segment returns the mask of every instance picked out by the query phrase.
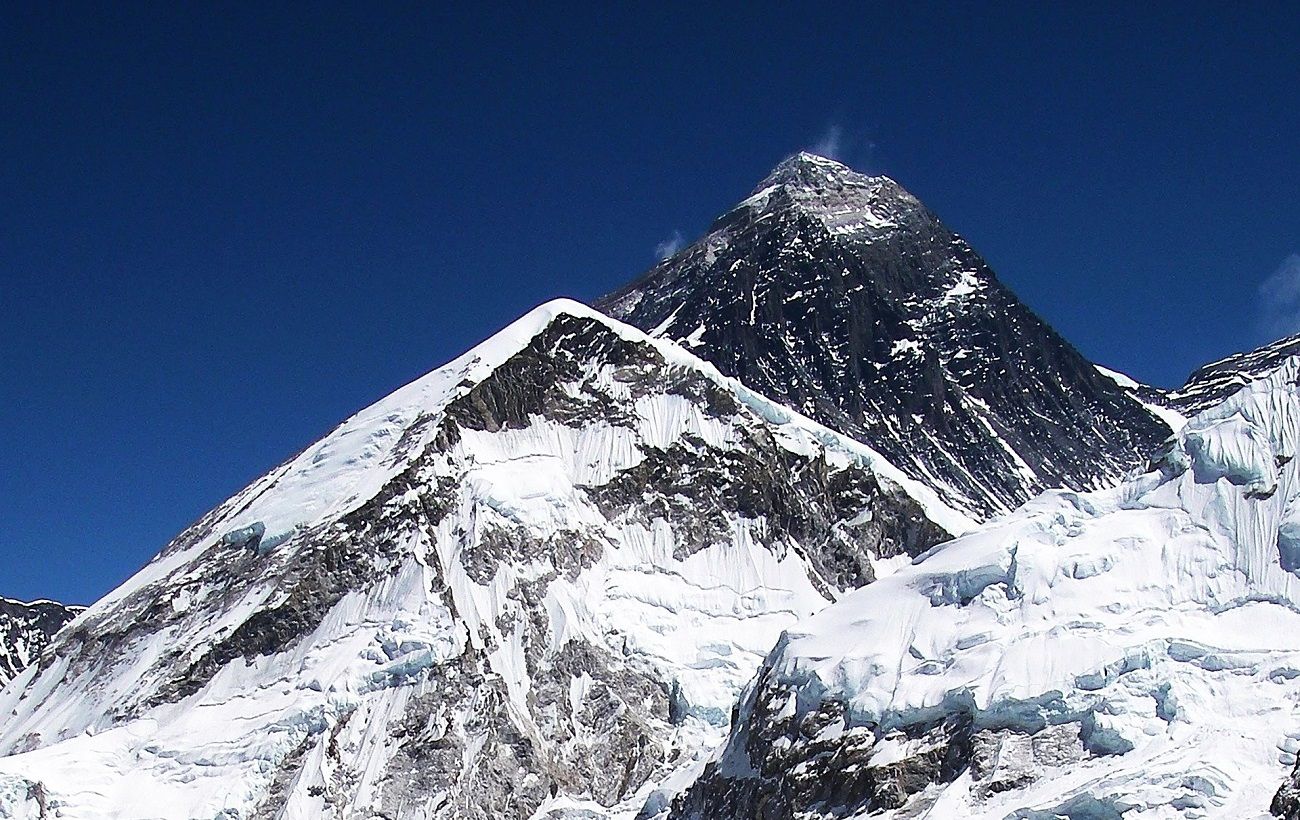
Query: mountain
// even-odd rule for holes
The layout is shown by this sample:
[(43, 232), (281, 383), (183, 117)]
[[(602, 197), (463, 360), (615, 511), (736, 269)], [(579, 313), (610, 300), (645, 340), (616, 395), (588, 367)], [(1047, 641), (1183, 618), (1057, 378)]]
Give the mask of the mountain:
[(1279, 366), (1289, 357), (1300, 353), (1300, 334), (1281, 339), (1254, 350), (1235, 354), (1203, 366), (1194, 371), (1184, 385), (1169, 393), (1169, 404), (1185, 413), (1194, 414), (1217, 404), (1246, 384), (1266, 374)]
[(0, 817), (517, 818), (660, 810), (724, 737), (736, 695), (785, 628), (972, 525), (874, 451), (768, 400), (667, 340), (655, 339), (573, 302), (558, 301), (537, 309), (470, 352), (378, 402), (204, 516), (127, 582), (91, 607), (0, 694)]
[(5, 684), (35, 660), (50, 642), (54, 635), (85, 608), (65, 605), (53, 601), (45, 600), (26, 602), (0, 597), (0, 687)]
[[(1155, 807), (1238, 806), (1239, 783), (1264, 783), (1254, 743), (1300, 693), (1292, 691), (1287, 587), (1252, 559), (1226, 560), (1271, 539), (1285, 571), (1300, 565), (1300, 536), (1253, 509), (1292, 511), (1286, 387), (1261, 377), (1243, 395), (1264, 397), (1188, 424), (1161, 393), (1089, 363), (1002, 287), (975, 253), (898, 184), (804, 153), (788, 160), (702, 239), (600, 304), (647, 332), (565, 299), (539, 307), (468, 353), (379, 401), (205, 515), (126, 582), (39, 646), (31, 636), (0, 695), (0, 816), (24, 818), (513, 818), (818, 817), (900, 807), (896, 819), (935, 805), (941, 816), (1026, 807), (1024, 817), (1110, 818), (1135, 789)], [(1168, 802), (1144, 776), (1173, 791), (1173, 744), (1216, 755)], [(1273, 762), (1269, 790), (1284, 808), (1300, 801), (1300, 776)], [(1155, 453), (1159, 469), (1111, 490), (1119, 476)], [(1239, 717), (1238, 734), (1211, 750), (1198, 732), (1224, 732)], [(1197, 670), (1165, 678), (1161, 652)], [(1280, 759), (1293, 764), (1300, 731), (1280, 741)], [(1008, 512), (1043, 487), (1073, 487)]]
[(727, 746), (675, 803), (674, 818), (755, 817), (767, 818), (934, 817), (1105, 820), (1112, 818), (1300, 818), (1300, 524), (1300, 359), (1291, 358), (1190, 420), (1146, 473), (1107, 491), (1053, 491), (971, 534), (940, 546), (785, 632), (741, 700)]
[(675, 340), (754, 390), (869, 445), (906, 473), (933, 486), (948, 503), (980, 518), (1010, 510), (1046, 487), (1099, 488), (1135, 467), (1170, 434), (1167, 426), (1105, 377), (1003, 286), (976, 252), (907, 191), (886, 176), (865, 176), (826, 158), (802, 152), (781, 163), (746, 199), (715, 221), (706, 235), (595, 306), (656, 336)]
[(1146, 408), (1149, 412), (1162, 420), (1175, 432), (1181, 429), (1187, 420), (1187, 416), (1173, 406), (1172, 391), (1142, 383), (1123, 373), (1095, 364), (1097, 371), (1115, 383), (1120, 389)]

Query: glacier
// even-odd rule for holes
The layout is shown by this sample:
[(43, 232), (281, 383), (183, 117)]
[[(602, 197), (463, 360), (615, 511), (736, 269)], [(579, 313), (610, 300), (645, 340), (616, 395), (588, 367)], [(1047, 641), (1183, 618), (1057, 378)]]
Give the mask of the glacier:
[(1296, 571), (1300, 474), (1295, 457), (1300, 425), (1300, 359), (1292, 358), (1187, 422), (1145, 472), (1108, 491), (1051, 491), (978, 530), (936, 548), (786, 631), (743, 696), (727, 745), (675, 805), (674, 816), (1066, 818), (1254, 818), (1296, 815), (1296, 757), (1300, 744), (1300, 578)]
[(0, 816), (23, 818), (526, 818), (540, 820), (719, 818), (967, 817), (1087, 820), (1275, 816), (1300, 820), (1299, 637), (1300, 506), (1295, 485), (1296, 337), (1207, 365), (1177, 391), (1163, 391), (1087, 361), (1003, 286), (973, 249), (897, 183), (805, 152), (788, 159), (701, 238), (599, 303), (626, 324), (568, 299), (543, 304), (472, 350), (368, 407), (204, 516), (89, 611), (15, 602), (1, 661)]
[(671, 342), (648, 336), (572, 301), (560, 300), (541, 306), (463, 356), (369, 407), (205, 516), (130, 579), (84, 613), (0, 694), (0, 816), (104, 818), (536, 817), (600, 810), (627, 816), (668, 803), (674, 783), (687, 783), (724, 738), (734, 700), (783, 629), (974, 523), (871, 450), (753, 392)]

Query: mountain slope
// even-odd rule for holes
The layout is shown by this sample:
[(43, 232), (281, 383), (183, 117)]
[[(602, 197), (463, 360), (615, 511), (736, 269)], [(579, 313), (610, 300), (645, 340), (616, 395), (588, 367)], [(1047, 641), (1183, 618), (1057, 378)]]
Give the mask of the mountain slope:
[(38, 658), (55, 634), (85, 608), (64, 605), (57, 602), (45, 600), (26, 602), (0, 597), (0, 687), (5, 684)]
[(552, 807), (655, 804), (654, 784), (689, 768), (723, 736), (733, 699), (783, 628), (970, 524), (871, 450), (760, 397), (684, 351), (569, 301), (542, 306), (466, 355), (382, 400), (208, 514), (58, 637), (51, 651), (0, 695), (0, 815), (61, 816), (523, 818)]
[(1300, 541), (1300, 461), (1295, 459), (1300, 425), (1300, 360), (1294, 358), (1188, 422), (1150, 472), (1113, 489), (1094, 493), (1052, 492), (974, 533), (942, 545), (893, 575), (850, 595), (785, 634), (742, 700), (726, 751), (676, 804), (676, 817), (846, 818), (851, 817), (1090, 818), (1217, 818), (1300, 817)]
[(1187, 420), (1187, 416), (1172, 406), (1171, 391), (1142, 383), (1120, 372), (1095, 364), (1097, 371), (1115, 383), (1120, 389), (1144, 407), (1152, 414), (1161, 419), (1174, 432), (1180, 430)]
[(980, 517), (1007, 511), (1046, 487), (1100, 488), (1136, 465), (1170, 433), (1166, 426), (1102, 375), (1007, 290), (970, 246), (892, 179), (861, 175), (835, 162), (803, 152), (781, 163), (748, 198), (717, 220), (704, 237), (596, 305), (613, 316), (662, 337), (674, 339), (755, 390), (868, 444), (910, 475), (935, 487), (948, 502)]
[(1193, 372), (1184, 385), (1169, 394), (1170, 405), (1187, 414), (1195, 414), (1219, 403), (1246, 384), (1264, 375), (1284, 363), (1286, 359), (1300, 353), (1300, 334), (1282, 339), (1253, 350), (1235, 354), (1205, 365)]

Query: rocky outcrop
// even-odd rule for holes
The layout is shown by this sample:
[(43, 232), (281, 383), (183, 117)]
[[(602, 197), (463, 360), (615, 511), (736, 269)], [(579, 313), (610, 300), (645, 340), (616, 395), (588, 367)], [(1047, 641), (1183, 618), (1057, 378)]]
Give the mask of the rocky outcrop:
[[(149, 809), (178, 816), (255, 816), (525, 818), (579, 803), (634, 812), (654, 800), (657, 783), (700, 760), (723, 735), (733, 699), (783, 628), (874, 578), (878, 561), (922, 553), (957, 530), (964, 519), (868, 449), (759, 396), (680, 349), (569, 302), (546, 306), (466, 356), (368, 409), (203, 518), (60, 636), (21, 690), (0, 697), (0, 752), (33, 751), (0, 763), (0, 814), (20, 780), (40, 784), (52, 810), (93, 815), (143, 780), (180, 802)], [(51, 759), (100, 778), (94, 796), (78, 792)], [(189, 783), (231, 783), (218, 791)]]
[(0, 597), (0, 687), (12, 679), (39, 658), (56, 633), (81, 612), (85, 607), (71, 606), (48, 600), (26, 602)]
[(1300, 820), (1300, 763), (1298, 763), (1289, 776), (1273, 797), (1270, 807), (1271, 813), (1282, 820)]
[(1007, 511), (1047, 487), (1095, 488), (1114, 482), (1170, 434), (1167, 426), (1103, 375), (1004, 287), (974, 250), (894, 180), (857, 174), (840, 163), (801, 153), (782, 163), (739, 205), (718, 219), (704, 237), (597, 304), (615, 317), (682, 344), (753, 389), (870, 445), (914, 478), (929, 483), (951, 503), (979, 517)]
[(1219, 403), (1248, 383), (1257, 379), (1283, 364), (1289, 357), (1300, 354), (1300, 334), (1278, 340), (1259, 348), (1235, 354), (1202, 366), (1192, 373), (1184, 385), (1168, 394), (1168, 401), (1170, 405), (1189, 415), (1200, 412)]

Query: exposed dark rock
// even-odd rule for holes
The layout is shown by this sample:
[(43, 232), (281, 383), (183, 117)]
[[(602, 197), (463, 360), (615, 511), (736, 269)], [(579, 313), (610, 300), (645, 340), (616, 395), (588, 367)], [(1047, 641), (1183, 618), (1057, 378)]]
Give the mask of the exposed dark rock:
[(1024, 787), (1036, 781), (1054, 767), (1071, 765), (1085, 757), (1078, 726), (1068, 723), (1046, 727), (1032, 734), (1010, 729), (984, 729), (977, 732), (972, 739), (970, 769), (977, 795), (986, 796)]
[[(767, 521), (766, 543), (776, 546), (798, 541), (823, 579), (840, 589), (852, 589), (874, 580), (871, 559), (902, 554), (916, 555), (951, 536), (928, 519), (915, 500), (895, 488), (883, 486), (877, 476), (858, 466), (831, 471), (824, 457), (800, 457), (777, 446), (760, 430), (754, 447), (737, 450), (684, 445), (652, 452), (643, 462), (600, 487), (586, 490), (609, 518), (634, 514), (646, 521), (657, 516), (674, 523), (687, 537), (679, 547), (681, 557), (724, 540), (731, 535), (722, 525), (733, 514)], [(646, 499), (645, 487), (656, 487), (656, 494)]]
[(593, 393), (575, 396), (554, 388), (557, 384), (582, 380), (584, 364), (596, 360), (615, 366), (624, 381), (662, 377), (663, 358), (650, 346), (632, 344), (592, 319), (562, 314), (522, 350), (446, 408), (447, 418), (467, 429), (494, 431), (526, 426), (531, 416), (542, 416), (556, 421), (577, 423), (599, 419), (611, 424), (626, 423), (631, 418), (626, 409)]
[[(721, 761), (709, 763), (700, 778), (673, 803), (671, 817), (695, 820), (718, 817), (792, 820), (811, 816), (837, 818), (903, 807), (910, 797), (932, 785), (951, 782), (965, 770), (971, 757), (973, 727), (970, 711), (957, 711), (890, 732), (873, 725), (853, 725), (842, 702), (825, 701), (809, 712), (781, 717), (787, 699), (764, 693), (762, 672), (756, 687), (760, 693), (740, 732), (734, 732)], [(881, 764), (871, 763), (878, 742), (909, 743), (916, 751), (903, 759)]]
[(1281, 365), (1289, 357), (1300, 354), (1300, 334), (1281, 339), (1254, 350), (1234, 354), (1203, 366), (1194, 371), (1184, 385), (1169, 394), (1170, 405), (1192, 416), (1219, 403), (1248, 383)]
[[(669, 694), (663, 682), (647, 672), (636, 670), (604, 649), (579, 641), (571, 641), (543, 666), (534, 682), (530, 705), (544, 733), (560, 753), (556, 771), (562, 773), (560, 787), (570, 793), (587, 793), (603, 805), (611, 805), (635, 792), (665, 761), (663, 744), (669, 720)], [(576, 713), (569, 704), (571, 680), (590, 679)]]
[(892, 179), (862, 176), (835, 162), (802, 154), (783, 162), (746, 201), (718, 219), (706, 236), (596, 305), (619, 319), (679, 341), (752, 388), (870, 445), (914, 477), (933, 484), (951, 502), (981, 516), (1012, 507), (1046, 487), (1092, 488), (1120, 476), (1169, 435), (1170, 429), (1098, 371), (1009, 292), (972, 248)]
[(69, 606), (48, 600), (25, 602), (0, 597), (0, 687), (12, 679), (40, 657), (56, 633), (85, 609), (79, 606)]
[(809, 691), (779, 683), (767, 664), (733, 717), (731, 736), (723, 752), (672, 805), (671, 818), (694, 820), (724, 816), (780, 820), (841, 818), (903, 808), (918, 817), (935, 797), (932, 787), (946, 785), (969, 771), (972, 793), (981, 798), (1024, 787), (1056, 771), (1067, 770), (1087, 757), (1126, 753), (1133, 745), (1114, 731), (1098, 728), (1094, 710), (1105, 708), (1103, 700), (1087, 708), (1070, 709), (1055, 691), (1037, 698), (979, 709), (970, 691), (952, 691), (939, 705), (913, 713), (888, 715), (878, 723), (853, 715), (845, 703), (830, 696), (805, 704)]
[(1273, 815), (1284, 820), (1300, 820), (1300, 762), (1295, 767), (1273, 797), (1270, 808)]

